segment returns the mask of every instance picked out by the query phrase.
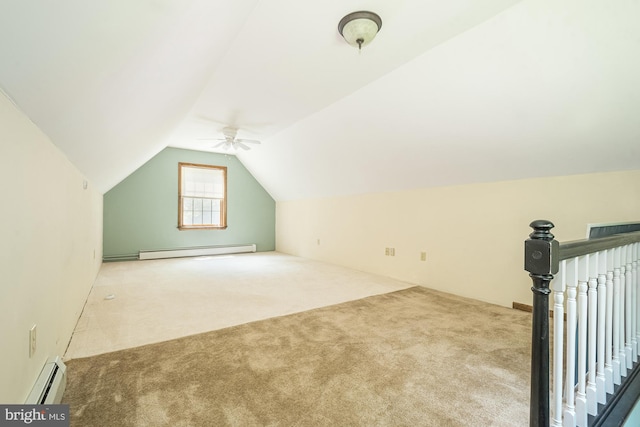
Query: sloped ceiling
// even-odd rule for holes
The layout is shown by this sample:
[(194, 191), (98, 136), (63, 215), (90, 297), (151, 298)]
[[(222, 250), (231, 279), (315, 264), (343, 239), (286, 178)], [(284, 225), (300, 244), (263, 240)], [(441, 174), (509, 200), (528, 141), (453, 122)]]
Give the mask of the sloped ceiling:
[[(5, 0), (0, 15), (0, 87), (25, 112), (102, 192), (110, 189), (167, 145), (209, 151), (219, 151), (208, 138), (220, 138), (223, 126), (238, 126), (240, 137), (262, 140), (262, 144), (236, 154), (277, 201), (533, 177), (632, 169), (640, 169), (640, 34), (638, 1), (465, 0), (439, 1), (430, 0), (378, 1), (331, 0), (316, 2), (285, 0), (141, 0), (93, 2), (78, 0)], [(377, 12), (384, 20), (379, 35), (361, 53), (344, 42), (336, 30), (339, 19), (349, 12), (362, 9)]]

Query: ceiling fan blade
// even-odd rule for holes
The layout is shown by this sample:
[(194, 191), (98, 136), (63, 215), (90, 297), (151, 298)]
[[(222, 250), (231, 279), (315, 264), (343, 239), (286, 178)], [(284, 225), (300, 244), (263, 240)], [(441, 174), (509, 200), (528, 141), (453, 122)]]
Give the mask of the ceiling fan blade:
[(260, 144), (261, 142), (257, 140), (245, 139), (235, 139), (235, 141), (245, 143)]
[(242, 142), (238, 141), (240, 140), (235, 140), (235, 144), (240, 147), (244, 149), (245, 150), (249, 150), (250, 148), (250, 147), (246, 145)]
[(226, 142), (227, 141), (223, 140), (217, 144), (213, 146), (213, 148), (217, 148), (220, 147), (226, 143)]

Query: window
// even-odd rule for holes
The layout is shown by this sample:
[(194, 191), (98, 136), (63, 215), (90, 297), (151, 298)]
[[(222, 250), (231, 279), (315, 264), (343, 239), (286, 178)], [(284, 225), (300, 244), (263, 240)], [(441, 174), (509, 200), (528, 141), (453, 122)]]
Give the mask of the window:
[(226, 229), (226, 167), (184, 163), (179, 163), (179, 229)]

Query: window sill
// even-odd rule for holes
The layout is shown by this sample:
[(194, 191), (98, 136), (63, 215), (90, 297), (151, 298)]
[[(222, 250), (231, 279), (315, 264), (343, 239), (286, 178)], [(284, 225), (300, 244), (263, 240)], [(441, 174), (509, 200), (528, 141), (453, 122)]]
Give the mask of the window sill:
[(226, 224), (225, 226), (180, 226), (176, 227), (181, 231), (194, 230), (223, 230), (227, 228)]

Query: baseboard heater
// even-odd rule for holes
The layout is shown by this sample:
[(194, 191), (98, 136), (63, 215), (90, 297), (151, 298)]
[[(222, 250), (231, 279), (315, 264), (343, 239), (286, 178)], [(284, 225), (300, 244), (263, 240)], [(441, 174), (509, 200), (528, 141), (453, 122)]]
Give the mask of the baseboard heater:
[(246, 245), (213, 246), (164, 250), (150, 251), (145, 250), (139, 251), (138, 257), (140, 260), (161, 259), (165, 258), (188, 257), (214, 255), (216, 255), (256, 252), (256, 244), (250, 244)]
[(57, 356), (54, 358), (50, 358), (45, 365), (37, 379), (33, 388), (25, 403), (26, 404), (58, 404), (62, 401), (62, 397), (66, 387), (66, 367), (60, 358)]

